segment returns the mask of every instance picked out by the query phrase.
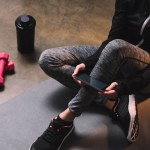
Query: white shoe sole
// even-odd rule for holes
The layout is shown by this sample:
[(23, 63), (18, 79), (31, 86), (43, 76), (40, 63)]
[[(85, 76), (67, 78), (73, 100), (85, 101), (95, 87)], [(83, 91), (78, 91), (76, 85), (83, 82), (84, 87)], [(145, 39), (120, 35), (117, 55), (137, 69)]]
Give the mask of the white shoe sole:
[[(136, 141), (136, 135), (138, 134), (135, 134), (139, 131), (137, 131), (138, 129), (138, 125), (137, 124), (135, 130), (134, 128), (135, 118), (137, 114), (136, 110), (136, 106), (135, 97), (134, 95), (129, 95), (129, 103), (128, 108), (130, 116), (130, 122), (129, 129), (127, 137), (127, 139), (129, 142), (133, 142)], [(134, 134), (132, 133), (133, 131), (134, 129)]]

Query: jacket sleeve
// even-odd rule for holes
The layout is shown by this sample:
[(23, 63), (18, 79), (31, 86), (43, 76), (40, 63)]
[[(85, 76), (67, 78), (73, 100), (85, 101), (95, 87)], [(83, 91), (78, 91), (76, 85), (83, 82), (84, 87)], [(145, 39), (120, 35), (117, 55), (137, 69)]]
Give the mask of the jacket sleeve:
[(83, 63), (87, 66), (94, 66), (98, 60), (99, 57), (102, 51), (106, 46), (108, 43), (114, 39), (124, 39), (126, 19), (127, 4), (126, 0), (116, 0), (115, 7), (115, 12), (113, 17), (112, 22), (111, 28), (109, 32), (108, 38), (103, 42), (102, 43), (98, 50), (91, 56), (86, 59)]
[(146, 69), (141, 73), (136, 76), (129, 79), (121, 80), (123, 81), (119, 80), (121, 81), (116, 81), (118, 84), (119, 85), (114, 88), (118, 94), (119, 95), (130, 94), (135, 93), (141, 90), (150, 84), (150, 66), (148, 67), (146, 68), (148, 69)]

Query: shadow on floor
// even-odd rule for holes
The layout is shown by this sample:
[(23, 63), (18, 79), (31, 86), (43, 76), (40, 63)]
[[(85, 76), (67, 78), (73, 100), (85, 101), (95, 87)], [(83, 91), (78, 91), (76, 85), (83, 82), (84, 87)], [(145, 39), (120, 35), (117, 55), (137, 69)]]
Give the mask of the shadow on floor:
[[(83, 149), (92, 150), (102, 150), (106, 149), (113, 150), (121, 150), (129, 146), (130, 145), (127, 141), (121, 128), (117, 123), (110, 118), (110, 112), (106, 109), (93, 103), (90, 106), (85, 109), (84, 113), (91, 114), (94, 116), (99, 115), (98, 117), (104, 117), (104, 118), (100, 124), (94, 127), (93, 132), (80, 133), (76, 132), (76, 129), (75, 132), (69, 137), (69, 141), (67, 139), (63, 145), (62, 149), (68, 150), (74, 148), (72, 149), (76, 149), (80, 150)], [(60, 110), (58, 111), (62, 111), (67, 108), (68, 102), (74, 97), (76, 93), (66, 88), (62, 87), (52, 94), (48, 95), (46, 105), (49, 107), (55, 107), (53, 108)], [(104, 125), (107, 131), (103, 133), (102, 130), (102, 126)], [(89, 125), (91, 120), (85, 120), (87, 124), (88, 127)], [(82, 128), (78, 126), (77, 126), (77, 128)], [(95, 133), (94, 130), (98, 130)], [(82, 123), (80, 122), (79, 126)]]
[(119, 128), (118, 127), (113, 125), (105, 124), (106, 125), (108, 129), (108, 134), (106, 138), (105, 135), (106, 137), (105, 133), (104, 133), (96, 127), (95, 129), (97, 129), (97, 133), (92, 133), (92, 132), (85, 134), (76, 133), (76, 131), (75, 131), (69, 136), (68, 140), (66, 140), (61, 149), (62, 150), (78, 149), (79, 150), (107, 150), (105, 149), (114, 150), (122, 150), (130, 146), (131, 145), (126, 139), (122, 133), (122, 131), (117, 129)]
[(35, 50), (29, 53), (20, 53), (19, 51), (18, 55), (20, 62), (28, 62), (30, 64), (37, 64), (41, 53), (39, 49), (35, 48)]

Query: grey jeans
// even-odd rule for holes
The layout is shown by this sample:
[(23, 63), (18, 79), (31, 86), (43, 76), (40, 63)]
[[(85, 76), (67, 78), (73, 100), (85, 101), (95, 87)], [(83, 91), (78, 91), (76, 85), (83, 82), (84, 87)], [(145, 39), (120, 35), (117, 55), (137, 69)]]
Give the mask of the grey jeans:
[[(84, 46), (69, 46), (56, 48), (52, 48), (44, 51), (40, 56), (39, 63), (44, 72), (64, 85), (70, 88), (79, 90), (74, 98), (69, 102), (68, 106), (71, 111), (77, 116), (78, 116), (83, 112), (84, 108), (97, 98), (98, 94), (96, 90), (93, 89), (88, 86), (83, 86), (81, 87), (73, 80), (72, 75), (77, 64), (79, 64), (94, 53), (100, 47), (96, 46), (88, 46), (82, 45)], [(123, 78), (136, 75), (139, 71), (144, 69), (148, 65), (145, 63), (150, 63), (150, 54), (145, 51), (123, 40), (119, 39), (115, 39), (107, 44), (105, 48), (102, 51), (100, 56), (95, 65), (90, 70), (90, 76), (109, 84), (115, 80), (118, 76), (119, 73)]]

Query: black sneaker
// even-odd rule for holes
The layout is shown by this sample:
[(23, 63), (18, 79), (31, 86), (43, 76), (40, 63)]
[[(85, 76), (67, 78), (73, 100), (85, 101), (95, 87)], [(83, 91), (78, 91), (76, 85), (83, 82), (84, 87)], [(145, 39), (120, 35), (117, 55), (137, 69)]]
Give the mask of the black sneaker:
[(74, 126), (72, 122), (70, 125), (65, 125), (61, 122), (56, 121), (56, 119), (52, 119), (52, 121), (51, 121), (49, 126), (46, 130), (32, 145), (30, 149), (31, 150), (59, 150), (64, 141), (69, 135), (73, 130), (74, 128)]
[(118, 98), (118, 100), (114, 106), (112, 113), (113, 114), (113, 118), (117, 120), (121, 125), (124, 131), (128, 141), (131, 142), (135, 142), (137, 138), (139, 131), (138, 112), (137, 114), (137, 104), (135, 98), (135, 96), (133, 95), (125, 95)]

